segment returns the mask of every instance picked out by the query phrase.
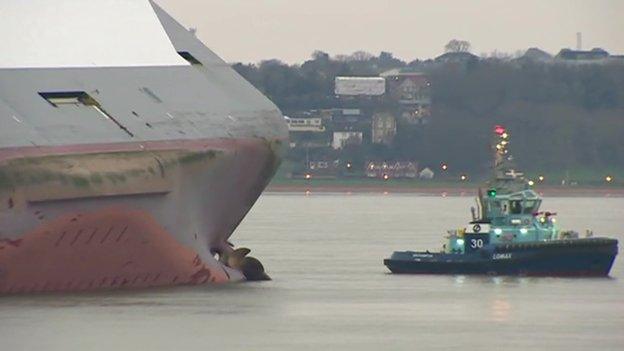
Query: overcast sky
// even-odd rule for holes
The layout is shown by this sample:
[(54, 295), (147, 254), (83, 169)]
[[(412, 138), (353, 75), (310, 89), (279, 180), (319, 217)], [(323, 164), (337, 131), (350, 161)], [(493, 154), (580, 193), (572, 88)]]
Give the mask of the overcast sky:
[(353, 0), (155, 0), (186, 27), (197, 27), (198, 36), (204, 43), (228, 62), (256, 62), (264, 59), (277, 58), (290, 63), (305, 61), (317, 48), (332, 54), (347, 54), (360, 49), (376, 54), (383, 50), (391, 52), (403, 60), (424, 59), (439, 55), (448, 41), (454, 38), (468, 40), (472, 45), (474, 54), (490, 53), (494, 50), (511, 53), (531, 47), (539, 47), (554, 54), (562, 47), (575, 48), (577, 31), (583, 33), (583, 49), (601, 47), (612, 53), (624, 54), (624, 0), (507, 0), (503, 1), (487, 0), (462, 1), (452, 0), (396, 0), (390, 1)]

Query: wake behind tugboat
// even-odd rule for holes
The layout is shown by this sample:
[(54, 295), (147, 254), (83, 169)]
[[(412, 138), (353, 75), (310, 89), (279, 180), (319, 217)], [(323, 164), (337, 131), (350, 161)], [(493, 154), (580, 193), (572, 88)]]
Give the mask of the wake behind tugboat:
[(529, 181), (519, 172), (514, 169), (512, 158), (508, 153), (509, 135), (503, 126), (496, 126), (494, 130), (496, 137), (494, 171), (494, 178), (487, 183), (486, 195), (480, 188), (477, 196), (478, 214), (472, 208), (471, 232), (463, 229), (448, 232), (448, 241), (443, 247), (442, 252), (395, 251), (390, 258), (384, 260), (384, 264), (394, 273), (429, 274), (478, 274), (501, 275), (555, 276), (607, 276), (617, 255), (617, 240), (609, 238), (594, 238), (592, 233), (588, 231), (585, 238), (580, 238), (576, 231), (561, 231), (556, 223), (556, 213), (540, 211), (541, 199), (536, 192), (531, 189)]

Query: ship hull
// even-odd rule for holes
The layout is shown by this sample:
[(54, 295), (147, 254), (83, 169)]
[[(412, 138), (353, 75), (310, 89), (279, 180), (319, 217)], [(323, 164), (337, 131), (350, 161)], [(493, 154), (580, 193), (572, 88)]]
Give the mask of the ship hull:
[(534, 276), (607, 276), (611, 268), (618, 251), (616, 239), (593, 238), (588, 239), (562, 240), (550, 242), (541, 242), (518, 244), (498, 245), (482, 249), (470, 254), (454, 254), (406, 251), (393, 253), (390, 259), (385, 259), (384, 263), (391, 272), (401, 274), (501, 275)]
[(0, 293), (14, 293), (56, 291), (75, 291), (226, 282), (245, 279), (240, 272), (221, 263), (217, 257), (231, 250), (228, 239), (236, 227), (255, 202), (278, 167), (281, 141), (255, 138), (241, 138), (131, 143), (103, 145), (82, 145), (41, 148), (3, 149), (0, 157)]

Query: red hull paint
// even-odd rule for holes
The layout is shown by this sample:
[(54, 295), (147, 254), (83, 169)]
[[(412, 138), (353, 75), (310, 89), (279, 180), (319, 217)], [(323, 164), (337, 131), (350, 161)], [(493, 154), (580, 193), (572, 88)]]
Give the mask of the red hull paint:
[(165, 285), (186, 284), (199, 284), (209, 282), (224, 282), (228, 280), (227, 274), (214, 263), (211, 268), (191, 249), (181, 245), (147, 213), (123, 208), (108, 208), (95, 213), (67, 215), (50, 222), (23, 236), (18, 240), (0, 242), (0, 293), (16, 293), (46, 291), (73, 291), (115, 288), (136, 288)]

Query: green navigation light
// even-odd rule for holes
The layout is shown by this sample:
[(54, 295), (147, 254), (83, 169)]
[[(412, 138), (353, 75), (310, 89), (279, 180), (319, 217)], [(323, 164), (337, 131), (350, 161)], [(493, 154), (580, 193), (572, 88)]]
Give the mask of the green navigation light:
[(497, 193), (496, 189), (489, 189), (487, 192), (488, 197), (495, 197)]

